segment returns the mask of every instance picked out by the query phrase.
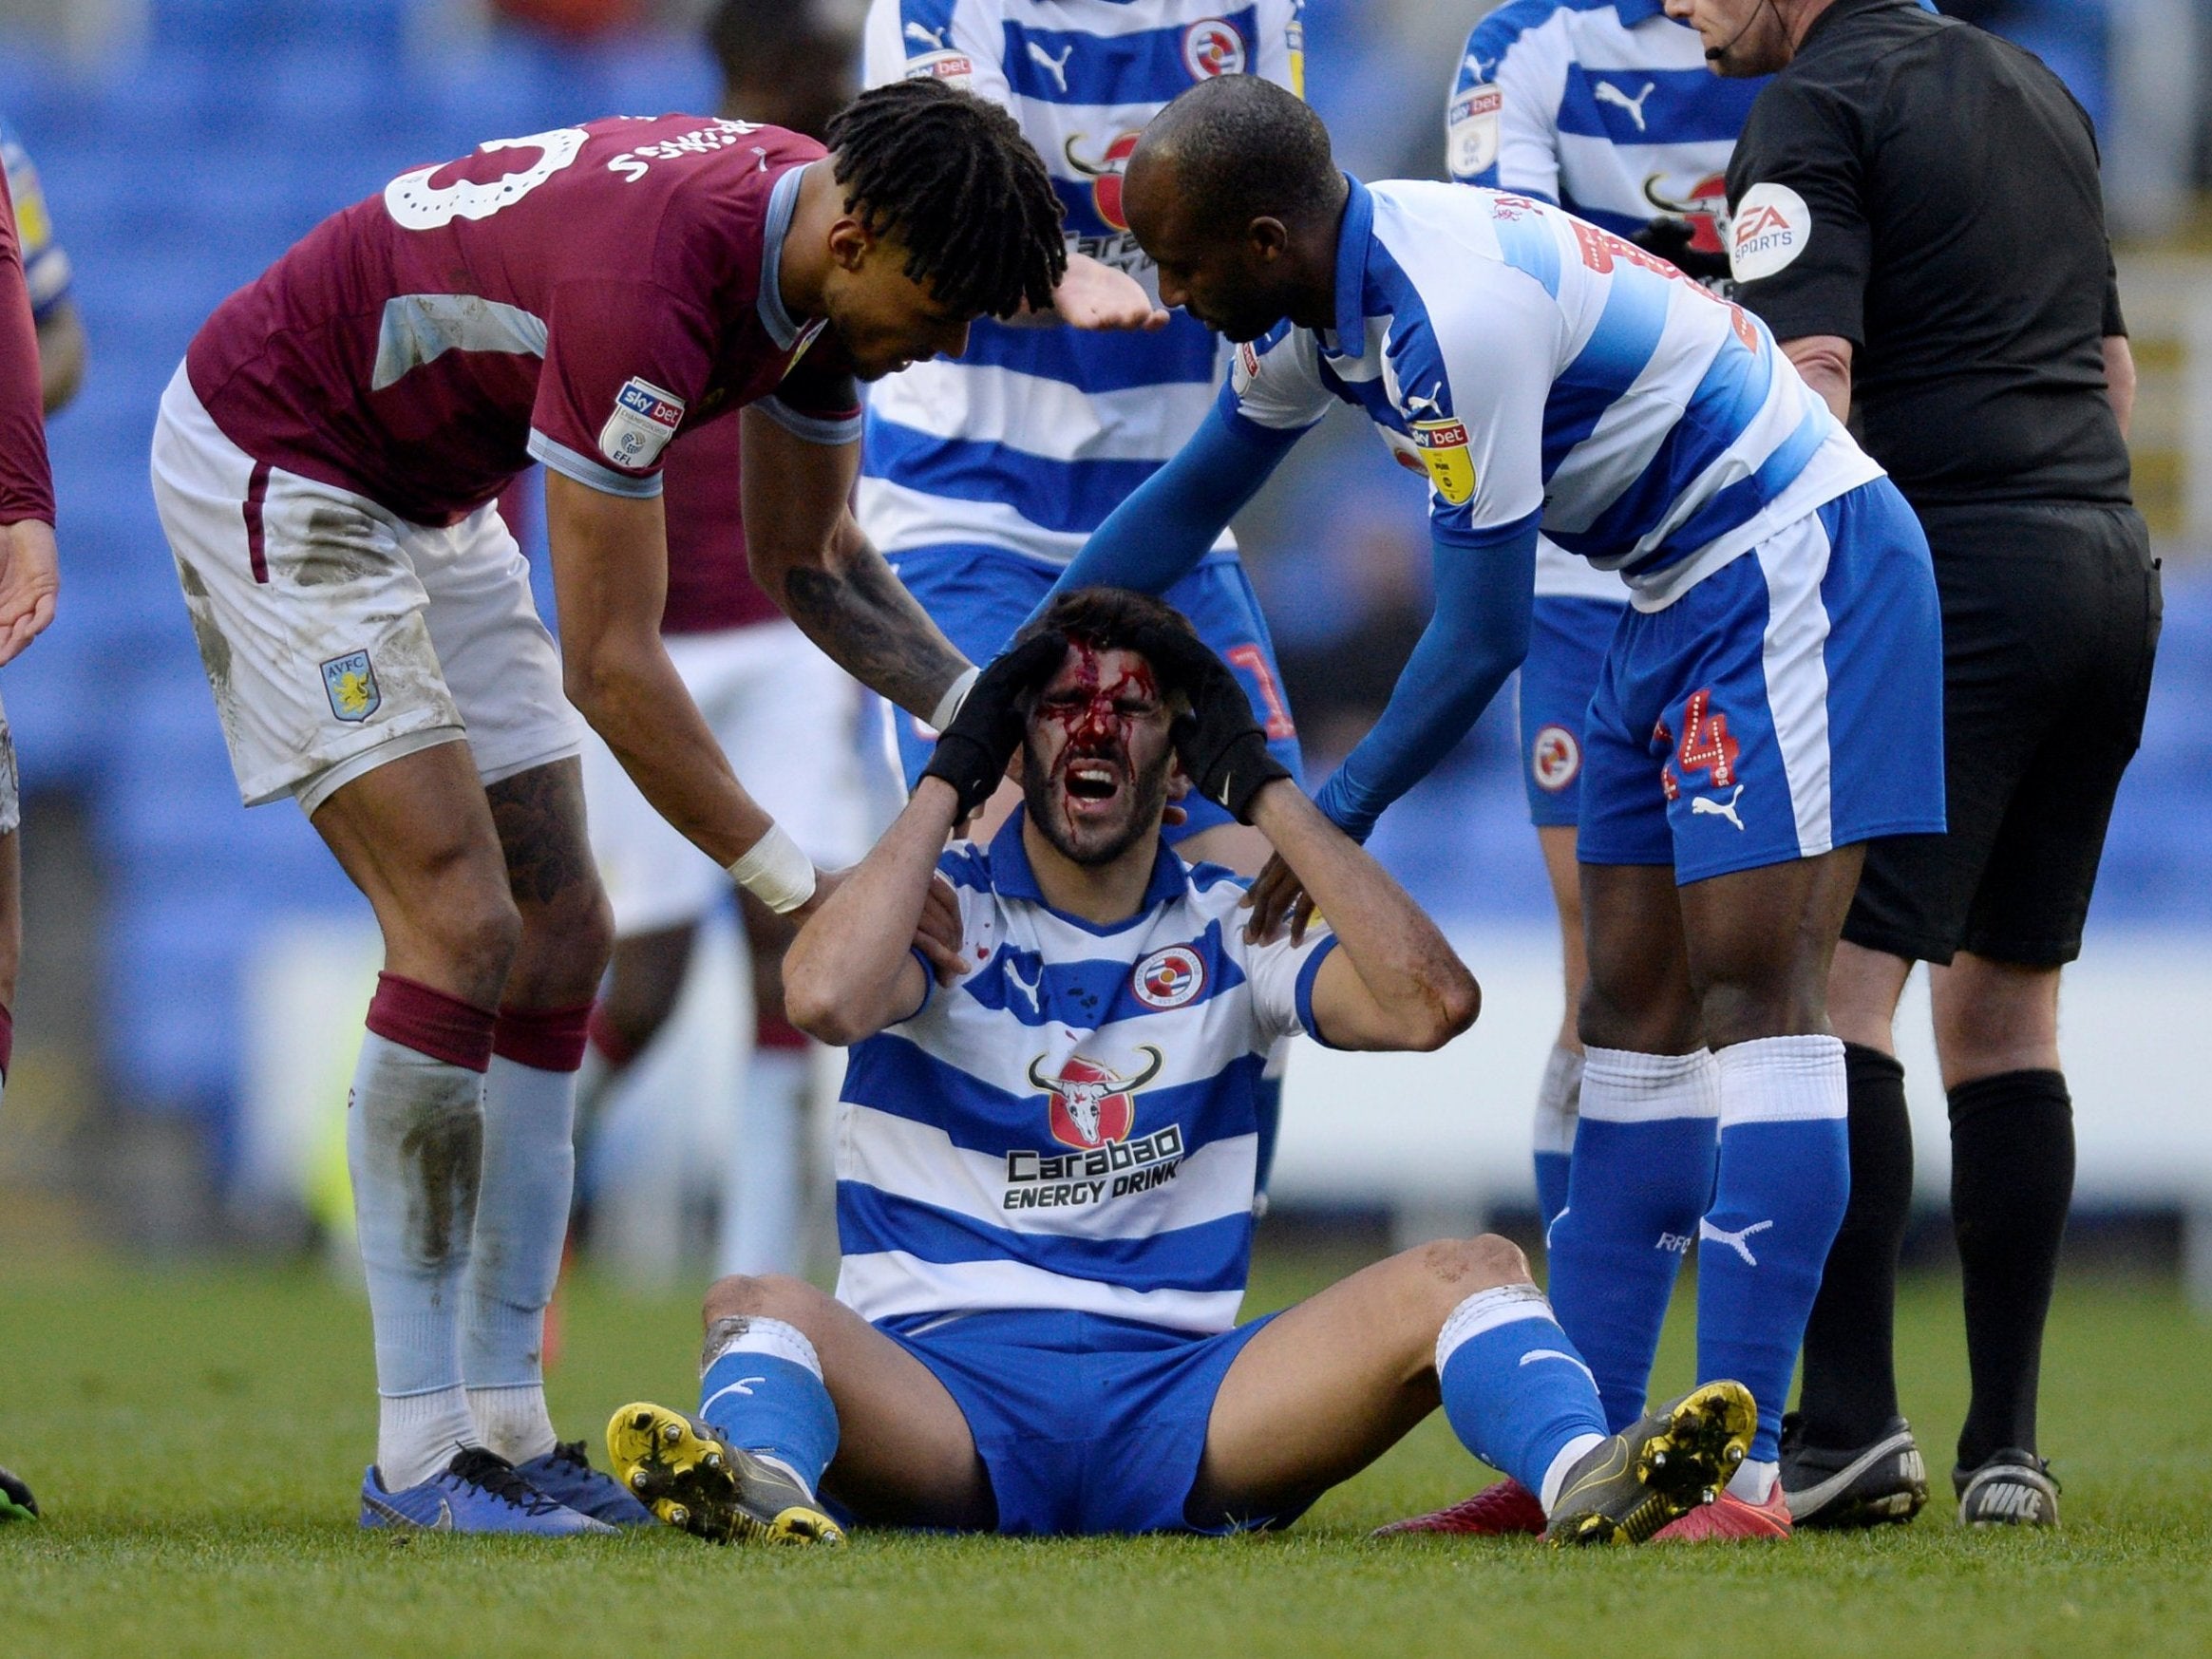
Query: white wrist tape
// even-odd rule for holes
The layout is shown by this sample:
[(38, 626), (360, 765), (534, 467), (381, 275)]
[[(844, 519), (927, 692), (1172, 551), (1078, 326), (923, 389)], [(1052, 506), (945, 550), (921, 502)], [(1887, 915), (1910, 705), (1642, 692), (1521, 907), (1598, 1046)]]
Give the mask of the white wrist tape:
[(765, 836), (740, 858), (727, 867), (731, 878), (778, 914), (786, 914), (809, 901), (816, 889), (816, 870), (811, 859), (779, 824), (772, 824)]
[(934, 729), (940, 732), (955, 718), (969, 692), (979, 676), (981, 669), (972, 665), (948, 688), (933, 710), (929, 723)]

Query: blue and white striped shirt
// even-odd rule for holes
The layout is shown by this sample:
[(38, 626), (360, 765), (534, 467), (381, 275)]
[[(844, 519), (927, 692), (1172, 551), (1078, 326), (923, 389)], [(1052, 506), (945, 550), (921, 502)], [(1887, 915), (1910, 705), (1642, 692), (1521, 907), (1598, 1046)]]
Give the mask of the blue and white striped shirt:
[[(1550, 201), (1625, 237), (1662, 214), (1687, 221), (1695, 250), (1725, 258), (1726, 168), (1750, 106), (1766, 79), (1724, 79), (1710, 72), (1696, 30), (1666, 17), (1659, 0), (1510, 0), (1474, 26), (1458, 67), (1446, 110), (1446, 161), (1458, 182), (1504, 189)], [(1620, 582), (1545, 541), (1539, 543), (1536, 587), (1539, 594), (1624, 600)]]
[(1139, 912), (1120, 927), (1101, 928), (1048, 907), (1022, 847), (1023, 814), (1016, 812), (987, 849), (956, 843), (938, 861), (959, 898), (969, 972), (949, 988), (933, 988), (917, 1013), (852, 1048), (837, 1117), (838, 1213), (842, 1257), (838, 1297), (873, 1321), (993, 1310), (1063, 1310), (1121, 1317), (1176, 1330), (1214, 1332), (1234, 1325), (1248, 1273), (1257, 1153), (1255, 1093), (1271, 1044), (1313, 1024), (1312, 983), (1335, 938), (1311, 933), (1303, 944), (1244, 942), (1241, 879), (1214, 866), (1188, 867), (1163, 843)]
[[(918, 364), (871, 388), (859, 501), (860, 523), (885, 554), (944, 544), (986, 545), (1064, 564), (1112, 509), (1180, 448), (1204, 417), (1219, 380), (1219, 341), (1203, 326), (1179, 311), (1160, 333), (1104, 333), (977, 320), (965, 356)], [(1121, 199), (1122, 172), (1139, 133), (1161, 106), (1200, 79), (1251, 71), (1302, 92), (1301, 0), (874, 0), (866, 31), (864, 75), (869, 85), (930, 75), (1007, 106), (1044, 160), (1066, 208), (1069, 248), (1129, 273), (1157, 296), (1156, 270), (1128, 229)]]
[(1405, 466), (1428, 475), (1435, 538), (1474, 548), (1512, 540), (1535, 526), (1565, 551), (1626, 576), (1636, 607), (1654, 612), (1773, 532), (1881, 474), (1754, 317), (1613, 235), (1531, 198), (1441, 183), (1396, 181), (1352, 188), (1338, 245), (1336, 327), (1320, 332), (1281, 325), (1261, 341), (1238, 348), (1223, 414), (1282, 432), (1311, 426), (1334, 398), (1360, 405)]

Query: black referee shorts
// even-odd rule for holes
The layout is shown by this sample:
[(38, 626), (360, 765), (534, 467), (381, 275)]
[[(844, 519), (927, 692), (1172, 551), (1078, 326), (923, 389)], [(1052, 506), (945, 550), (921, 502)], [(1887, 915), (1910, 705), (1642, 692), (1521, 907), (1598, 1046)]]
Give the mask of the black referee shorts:
[(2143, 518), (2132, 507), (2027, 502), (1923, 510), (1939, 591), (1944, 632), (1947, 834), (1872, 841), (1843, 937), (1860, 946), (1909, 959), (1947, 964), (1959, 950), (2026, 967), (2055, 967), (2076, 959), (2117, 786), (2139, 744), (2162, 616), (2161, 582)]

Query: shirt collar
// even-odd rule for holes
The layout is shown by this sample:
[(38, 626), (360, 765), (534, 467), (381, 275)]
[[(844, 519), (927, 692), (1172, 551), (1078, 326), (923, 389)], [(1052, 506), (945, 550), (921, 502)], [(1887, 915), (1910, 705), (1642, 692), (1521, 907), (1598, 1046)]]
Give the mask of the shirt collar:
[[(1008, 819), (991, 843), (989, 855), (992, 888), (1001, 898), (1017, 899), (1051, 908), (1038, 885), (1022, 839), (1027, 807), (1018, 807)], [(1138, 910), (1125, 922), (1103, 928), (1075, 917), (1079, 924), (1093, 933), (1113, 933), (1135, 923), (1160, 905), (1182, 899), (1189, 888), (1188, 869), (1162, 837), (1148, 882)]]
[(757, 311), (763, 325), (779, 349), (787, 350), (798, 342), (802, 329), (789, 315), (780, 292), (780, 256), (794, 213), (801, 181), (806, 162), (785, 169), (773, 185), (763, 230), (763, 249)]
[(1823, 32), (1839, 16), (1878, 9), (1928, 9), (1918, 0), (1834, 0), (1813, 22), (1798, 44), (1797, 53), (1802, 54), (1816, 36)]
[(1632, 28), (1640, 23), (1664, 14), (1663, 0), (1613, 0), (1613, 7), (1624, 26)]
[(1365, 278), (1372, 234), (1373, 207), (1371, 196), (1364, 185), (1347, 174), (1348, 198), (1339, 228), (1335, 265), (1335, 354), (1356, 359), (1363, 354), (1366, 338), (1364, 297)]

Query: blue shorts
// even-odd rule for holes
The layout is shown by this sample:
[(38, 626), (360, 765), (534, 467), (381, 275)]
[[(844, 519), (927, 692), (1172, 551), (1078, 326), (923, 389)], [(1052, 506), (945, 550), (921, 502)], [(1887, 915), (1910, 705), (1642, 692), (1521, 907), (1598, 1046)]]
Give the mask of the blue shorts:
[[(949, 639), (973, 662), (985, 665), (999, 653), (1044, 598), (1060, 574), (1056, 567), (1002, 549), (955, 543), (909, 550), (892, 556), (893, 570)], [(1238, 671), (1269, 739), (1269, 750), (1296, 777), (1303, 776), (1298, 746), (1271, 638), (1241, 564), (1233, 554), (1215, 553), (1165, 592), (1163, 597), (1189, 620), (1201, 638)], [(909, 789), (917, 782), (934, 745), (935, 734), (916, 718), (894, 714), (900, 759)], [(1187, 821), (1166, 832), (1171, 843), (1232, 820), (1224, 809), (1193, 794), (1183, 801)]]
[(1810, 857), (1869, 839), (1945, 830), (1940, 612), (1926, 538), (1909, 506), (1888, 479), (1876, 479), (1778, 532), (1656, 613), (1631, 611), (1608, 654), (1586, 725), (1578, 858), (1584, 864), (1673, 865), (1678, 884)]
[(1529, 651), (1520, 670), (1518, 691), (1519, 734), (1531, 822), (1540, 827), (1575, 827), (1579, 819), (1584, 723), (1608, 647), (1628, 606), (1625, 601), (1540, 594), (1535, 598)]
[(1192, 1526), (1184, 1510), (1199, 1472), (1214, 1399), (1233, 1361), (1272, 1315), (1208, 1337), (1104, 1316), (1053, 1310), (976, 1313), (939, 1323), (933, 1315), (898, 1320), (919, 1333), (907, 1335), (888, 1324), (879, 1327), (937, 1377), (962, 1410), (993, 1485), (1001, 1534), (1078, 1535), (1170, 1531), (1224, 1532), (1290, 1525), (1305, 1508), (1215, 1527)]

